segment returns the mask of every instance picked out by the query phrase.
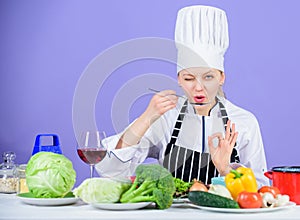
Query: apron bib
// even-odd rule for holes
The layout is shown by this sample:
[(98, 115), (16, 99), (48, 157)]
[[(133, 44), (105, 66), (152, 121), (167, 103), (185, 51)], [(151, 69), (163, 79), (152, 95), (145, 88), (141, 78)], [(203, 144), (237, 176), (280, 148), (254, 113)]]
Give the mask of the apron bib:
[[(175, 144), (179, 134), (185, 114), (187, 106), (187, 100), (183, 105), (179, 114), (172, 133), (170, 141), (167, 146), (163, 163), (163, 166), (171, 172), (174, 177), (179, 178), (186, 182), (191, 182), (195, 178), (201, 181), (206, 184), (211, 184), (211, 178), (218, 176), (219, 174), (213, 163), (211, 159), (211, 154), (203, 152), (205, 144), (205, 137), (203, 134), (202, 141), (202, 152), (195, 151)], [(228, 118), (226, 110), (223, 104), (217, 99), (220, 110), (225, 131), (226, 129)], [(231, 156), (230, 162), (239, 163), (239, 157), (235, 148), (236, 144), (235, 143)], [(205, 132), (205, 121), (203, 115), (202, 120), (202, 128)]]

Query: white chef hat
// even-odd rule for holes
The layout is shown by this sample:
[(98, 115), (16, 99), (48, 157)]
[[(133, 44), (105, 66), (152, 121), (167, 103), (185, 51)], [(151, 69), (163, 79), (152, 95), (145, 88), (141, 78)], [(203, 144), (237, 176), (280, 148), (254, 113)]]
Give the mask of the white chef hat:
[(175, 31), (175, 40), (178, 53), (177, 58), (177, 72), (183, 69), (191, 67), (206, 67), (215, 68), (224, 72), (224, 55), (229, 45), (228, 28), (226, 13), (222, 10), (214, 7), (198, 5), (196, 6), (191, 6), (183, 8), (178, 12)]

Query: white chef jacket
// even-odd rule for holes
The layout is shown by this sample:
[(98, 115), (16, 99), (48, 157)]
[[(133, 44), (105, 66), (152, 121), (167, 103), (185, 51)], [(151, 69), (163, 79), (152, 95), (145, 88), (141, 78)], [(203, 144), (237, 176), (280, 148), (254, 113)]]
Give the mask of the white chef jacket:
[[(152, 157), (157, 159), (159, 164), (163, 165), (164, 156), (167, 145), (170, 141), (172, 132), (177, 118), (184, 101), (184, 99), (179, 99), (177, 106), (173, 109), (168, 111), (152, 124), (138, 144), (120, 149), (114, 149), (123, 133), (127, 128), (121, 133), (111, 136), (104, 140), (104, 144), (108, 147), (108, 152), (106, 157), (99, 163), (95, 167), (100, 176), (111, 177), (127, 177), (132, 175), (139, 164), (143, 163), (147, 157)], [(225, 107), (228, 117), (236, 126), (236, 130), (239, 134), (236, 143), (236, 147), (240, 161), (240, 165), (250, 167), (253, 171), (256, 177), (259, 187), (263, 185), (269, 185), (269, 180), (263, 175), (267, 170), (265, 154), (259, 125), (255, 116), (251, 113), (237, 106), (221, 97), (218, 97)], [(224, 127), (221, 116), (219, 105), (215, 105), (211, 110), (209, 116), (204, 116), (205, 123), (205, 137), (203, 137), (202, 126), (203, 116), (196, 114), (193, 106), (189, 105), (188, 106), (176, 144), (200, 152), (202, 151), (202, 138), (205, 138), (204, 152), (209, 152), (207, 137), (217, 132), (224, 132)], [(237, 164), (232, 164), (232, 167), (237, 167)]]

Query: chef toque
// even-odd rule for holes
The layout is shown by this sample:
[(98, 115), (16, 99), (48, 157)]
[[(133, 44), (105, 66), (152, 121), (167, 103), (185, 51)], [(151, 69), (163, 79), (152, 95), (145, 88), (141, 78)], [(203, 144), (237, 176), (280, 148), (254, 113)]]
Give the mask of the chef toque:
[(227, 20), (225, 12), (223, 10), (209, 6), (203, 6), (199, 5), (197, 6), (191, 6), (183, 8), (178, 12), (175, 31), (175, 39), (177, 50), (177, 73), (183, 69), (194, 67), (206, 67), (213, 68), (224, 71), (224, 55), (229, 45), (228, 28)]

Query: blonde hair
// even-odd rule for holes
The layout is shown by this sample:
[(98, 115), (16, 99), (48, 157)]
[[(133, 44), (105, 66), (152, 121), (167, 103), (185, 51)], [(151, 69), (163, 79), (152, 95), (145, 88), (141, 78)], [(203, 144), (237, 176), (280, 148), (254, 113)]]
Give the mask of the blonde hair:
[[(223, 90), (222, 84), (223, 85), (222, 83), (219, 87), (219, 89), (217, 95), (218, 96), (225, 98), (226, 98), (225, 92)], [(222, 73), (225, 77), (225, 73), (223, 71), (219, 70), (222, 76)]]
[(225, 92), (224, 92), (222, 87), (220, 84), (219, 89), (217, 95), (221, 97), (226, 98)]

